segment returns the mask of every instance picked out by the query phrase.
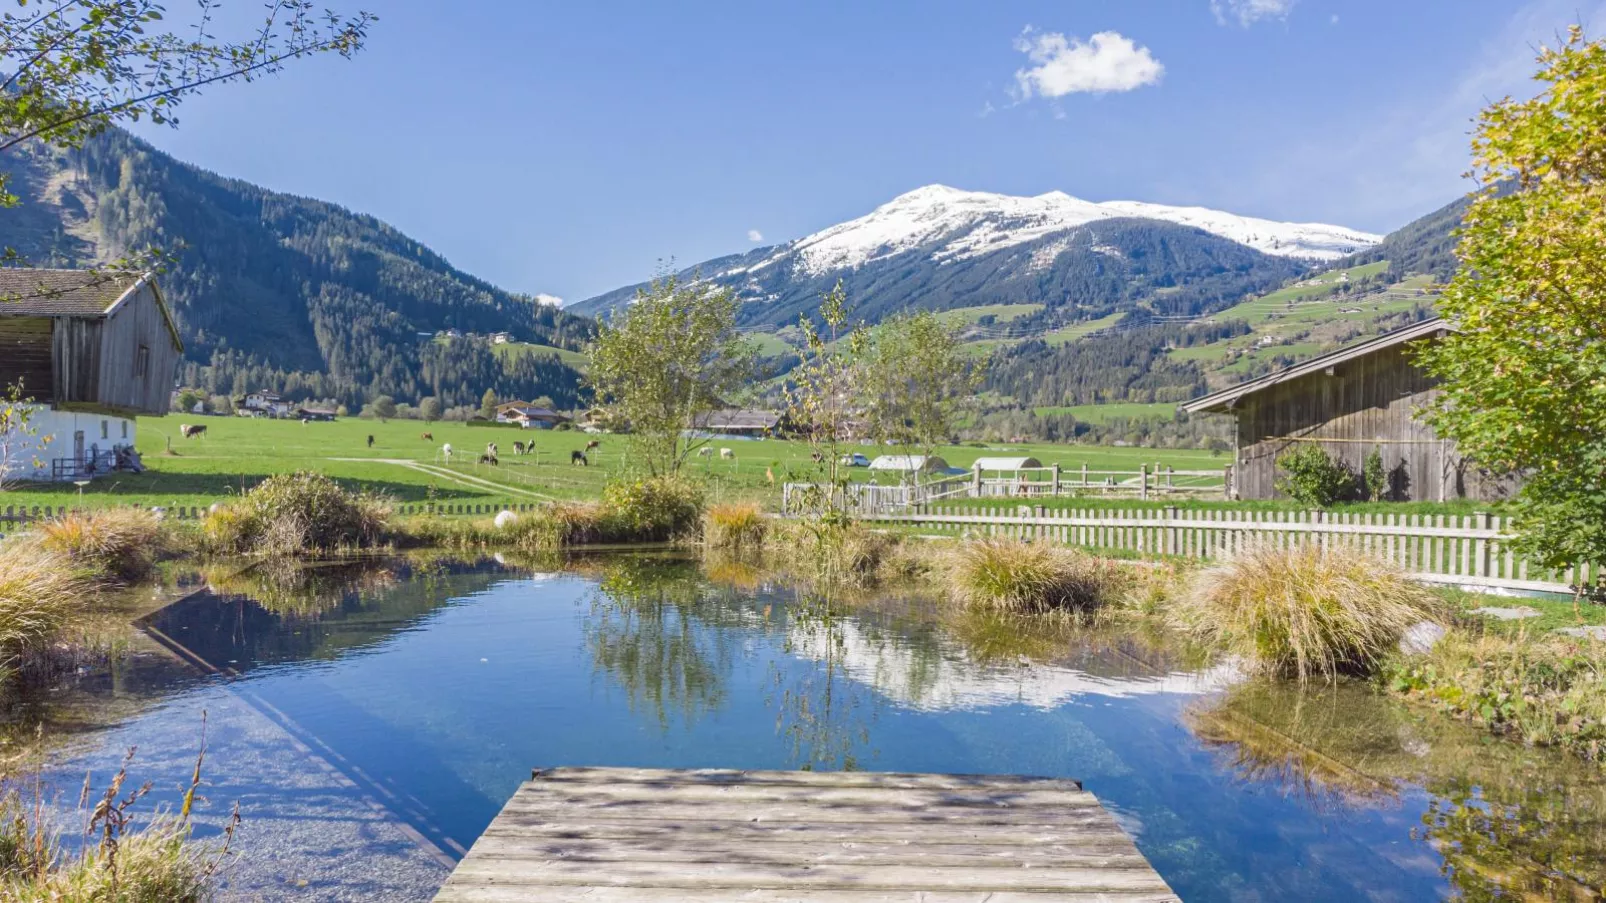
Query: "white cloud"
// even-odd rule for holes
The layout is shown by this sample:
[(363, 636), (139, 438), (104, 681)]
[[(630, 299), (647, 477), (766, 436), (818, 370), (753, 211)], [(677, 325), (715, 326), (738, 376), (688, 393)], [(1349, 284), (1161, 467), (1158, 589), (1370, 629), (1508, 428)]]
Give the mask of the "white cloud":
[(1054, 32), (1037, 32), (1029, 26), (1015, 42), (1016, 49), (1026, 54), (1034, 65), (1016, 72), (1016, 78), (1020, 99), (1036, 96), (1056, 98), (1075, 93), (1123, 92), (1159, 83), (1165, 68), (1147, 49), (1115, 31), (1097, 32), (1086, 41)]
[(1220, 24), (1225, 24), (1234, 19), (1242, 26), (1247, 27), (1263, 19), (1282, 19), (1287, 17), (1298, 0), (1211, 0), (1211, 9)]
[(750, 229), (747, 233), (747, 237), (750, 242), (759, 242), (763, 241), (763, 235), (758, 229)]
[(564, 305), (564, 300), (560, 297), (551, 294), (543, 293), (538, 293), (533, 297), (537, 304), (562, 308)]
[(1335, 13), (1330, 16), (1330, 24), (1335, 25), (1339, 23), (1340, 19), (1339, 14)]

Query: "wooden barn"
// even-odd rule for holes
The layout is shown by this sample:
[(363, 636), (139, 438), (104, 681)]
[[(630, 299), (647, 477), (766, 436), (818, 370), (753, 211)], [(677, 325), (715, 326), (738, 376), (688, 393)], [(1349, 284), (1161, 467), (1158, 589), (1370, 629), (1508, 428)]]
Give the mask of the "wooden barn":
[(1437, 381), (1413, 363), (1411, 345), (1441, 339), (1451, 328), (1440, 319), (1432, 319), (1341, 349), (1194, 400), (1181, 406), (1188, 413), (1223, 413), (1236, 419), (1236, 458), (1228, 491), (1233, 497), (1252, 500), (1278, 498), (1276, 459), (1299, 443), (1316, 443), (1359, 475), (1371, 450), (1379, 450), (1388, 483), (1390, 501), (1441, 501), (1464, 498), (1492, 500), (1508, 494), (1510, 482), (1486, 476), (1459, 455), (1453, 443), (1436, 435), (1420, 414), (1438, 396)]
[(27, 476), (38, 478), (77, 478), (111, 469), (118, 450), (133, 446), (137, 414), (165, 414), (183, 347), (178, 332), (153, 276), (93, 271), (0, 268), (0, 389), (21, 384), (21, 394), (36, 406), (30, 424), (37, 447), (27, 456)]

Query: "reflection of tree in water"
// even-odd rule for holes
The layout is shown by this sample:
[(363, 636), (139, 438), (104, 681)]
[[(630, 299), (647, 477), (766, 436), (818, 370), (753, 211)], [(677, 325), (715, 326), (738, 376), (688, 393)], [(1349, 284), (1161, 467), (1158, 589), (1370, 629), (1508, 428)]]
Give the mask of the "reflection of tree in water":
[(584, 630), (597, 668), (608, 673), (624, 688), (632, 711), (652, 713), (666, 730), (675, 718), (688, 723), (720, 707), (726, 699), (727, 685), (741, 638), (735, 627), (754, 627), (761, 619), (748, 599), (705, 582), (695, 563), (631, 557), (610, 560), (604, 565)]
[(1396, 787), (1417, 784), (1433, 795), (1414, 837), (1433, 846), (1458, 899), (1473, 901), (1524, 899), (1598, 900), (1606, 883), (1606, 780), (1595, 767), (1555, 753), (1491, 739), (1476, 729), (1433, 713), (1407, 708), (1363, 688), (1344, 686), (1303, 692), (1291, 686), (1254, 683), (1239, 687), (1188, 714), (1188, 725), (1202, 741), (1223, 751), (1246, 779), (1276, 784), (1334, 806), (1379, 805), (1397, 803)]
[(802, 595), (788, 609), (789, 620), (787, 652), (804, 652), (801, 658), (812, 658), (818, 666), (800, 672), (777, 664), (773, 676), (776, 693), (771, 700), (778, 707), (776, 728), (792, 742), (792, 765), (803, 770), (856, 770), (861, 764), (860, 750), (870, 744), (870, 724), (877, 718), (873, 694), (867, 702), (865, 688), (847, 675), (845, 659), (847, 619), (828, 593)]

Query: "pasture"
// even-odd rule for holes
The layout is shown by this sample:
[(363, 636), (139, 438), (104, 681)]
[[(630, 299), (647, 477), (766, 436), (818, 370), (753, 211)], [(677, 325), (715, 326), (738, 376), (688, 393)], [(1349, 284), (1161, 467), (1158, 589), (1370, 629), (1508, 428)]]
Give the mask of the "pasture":
[[(306, 470), (322, 472), (348, 485), (382, 493), (400, 502), (500, 503), (595, 498), (610, 479), (640, 471), (629, 456), (629, 437), (467, 425), (461, 422), (375, 421), (348, 417), (332, 423), (170, 415), (139, 420), (137, 443), (148, 471), (140, 475), (118, 473), (98, 478), (82, 490), (82, 505), (122, 504), (204, 506), (243, 492), (271, 474)], [(775, 507), (782, 482), (810, 480), (817, 472), (806, 443), (781, 440), (716, 440), (712, 456), (692, 458), (688, 472), (705, 480), (712, 498), (753, 500)], [(953, 466), (964, 467), (983, 455), (1030, 455), (1067, 469), (1137, 470), (1143, 463), (1187, 469), (1219, 469), (1231, 459), (1202, 450), (1170, 450), (1071, 445), (1024, 444), (946, 447), (938, 452)], [(79, 505), (79, 489), (71, 483), (27, 484), (0, 494), (0, 508)], [(595, 438), (601, 445), (589, 454), (589, 466), (571, 465), (569, 456)], [(500, 446), (498, 467), (475, 462), (492, 440)], [(180, 423), (203, 424), (208, 428), (203, 438), (181, 438)], [(512, 454), (514, 440), (533, 443), (534, 452), (520, 457)], [(732, 448), (733, 459), (720, 459), (717, 448)], [(871, 479), (866, 469), (853, 470), (855, 480)], [(447, 442), (454, 448), (449, 460), (440, 451)], [(873, 456), (874, 446), (856, 449)]]

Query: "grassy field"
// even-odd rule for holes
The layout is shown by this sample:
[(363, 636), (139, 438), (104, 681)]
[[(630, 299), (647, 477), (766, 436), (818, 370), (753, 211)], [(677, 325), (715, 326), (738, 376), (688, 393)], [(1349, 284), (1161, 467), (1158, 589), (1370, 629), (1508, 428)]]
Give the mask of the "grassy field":
[(532, 355), (556, 355), (564, 364), (583, 372), (586, 368), (588, 361), (585, 353), (539, 344), (511, 342), (492, 346), (492, 351), (500, 357), (512, 357)]
[(1005, 323), (1041, 311), (1045, 305), (1038, 303), (1025, 304), (998, 304), (956, 308), (943, 311), (936, 315), (943, 322), (969, 325), (977, 323), (982, 317), (992, 315), (998, 323)]
[(1051, 414), (1070, 414), (1083, 423), (1106, 424), (1115, 419), (1170, 420), (1175, 416), (1178, 406), (1174, 403), (1113, 403), (1107, 404), (1043, 407), (1033, 409), (1040, 416)]
[[(96, 480), (83, 490), (82, 503), (204, 506), (246, 490), (270, 474), (310, 470), (408, 502), (490, 503), (595, 497), (611, 478), (632, 471), (626, 437), (472, 426), (459, 423), (394, 420), (386, 423), (350, 418), (329, 424), (219, 417), (196, 418), (172, 416), (139, 421), (138, 444), (149, 472), (142, 474), (113, 474)], [(716, 442), (735, 451), (735, 460), (695, 458), (690, 471), (707, 481), (711, 496), (778, 503), (780, 482), (808, 480), (814, 471), (806, 444), (779, 440)], [(965, 467), (980, 455), (1029, 455), (1071, 469), (1137, 470), (1140, 464), (1161, 462), (1180, 469), (1220, 468), (1228, 459), (1205, 451), (1029, 444), (1008, 446), (947, 448), (940, 451), (952, 466)], [(79, 488), (69, 484), (27, 484), (0, 495), (0, 508), (79, 505)], [(585, 467), (571, 465), (568, 457), (594, 437), (602, 442)], [(499, 444), (501, 466), (479, 465), (473, 461), (491, 440)], [(206, 437), (186, 440), (178, 436), (180, 419), (207, 425)], [(513, 440), (534, 442), (536, 453), (517, 457), (511, 453)], [(450, 463), (440, 454), (443, 442), (454, 446)], [(857, 469), (854, 479), (870, 479), (868, 471)], [(170, 436), (174, 454), (164, 454)], [(419, 437), (427, 430), (434, 441)]]

